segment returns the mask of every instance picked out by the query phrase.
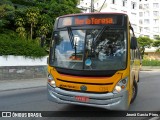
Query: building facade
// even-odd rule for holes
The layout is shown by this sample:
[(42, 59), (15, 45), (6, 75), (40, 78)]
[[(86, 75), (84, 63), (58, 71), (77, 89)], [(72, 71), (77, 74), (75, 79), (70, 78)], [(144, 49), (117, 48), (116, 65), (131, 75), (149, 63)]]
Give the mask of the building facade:
[(92, 9), (94, 9), (94, 12), (120, 12), (125, 13), (129, 15), (130, 21), (137, 37), (142, 36), (146, 36), (152, 39), (153, 39), (159, 36), (160, 34), (160, 8), (159, 10), (160, 4), (160, 0), (80, 0), (79, 3), (78, 7), (81, 8), (83, 12), (91, 12)]
[(155, 38), (160, 35), (160, 8), (159, 10), (160, 4), (160, 0), (140, 0), (139, 5), (139, 27), (140, 35), (143, 35), (154, 39)]

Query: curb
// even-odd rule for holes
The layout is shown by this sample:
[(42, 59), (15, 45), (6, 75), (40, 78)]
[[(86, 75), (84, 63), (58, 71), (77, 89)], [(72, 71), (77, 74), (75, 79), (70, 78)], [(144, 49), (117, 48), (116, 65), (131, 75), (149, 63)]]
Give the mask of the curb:
[(142, 66), (140, 70), (141, 71), (160, 71), (160, 66)]
[(14, 80), (6, 80), (0, 81), (0, 92), (4, 91), (8, 91), (12, 90), (21, 89), (33, 88), (47, 86), (47, 79), (45, 78), (41, 78), (37, 79), (28, 79), (18, 80), (20, 79)]

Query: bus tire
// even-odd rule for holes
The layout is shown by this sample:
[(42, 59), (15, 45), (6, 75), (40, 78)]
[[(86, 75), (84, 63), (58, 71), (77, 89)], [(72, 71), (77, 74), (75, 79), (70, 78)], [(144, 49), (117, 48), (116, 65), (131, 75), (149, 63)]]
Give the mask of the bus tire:
[(131, 103), (133, 103), (137, 95), (138, 90), (138, 86), (136, 81), (134, 79), (132, 90), (132, 96)]
[(137, 81), (138, 83), (140, 78), (139, 77), (139, 71), (138, 73), (138, 79)]

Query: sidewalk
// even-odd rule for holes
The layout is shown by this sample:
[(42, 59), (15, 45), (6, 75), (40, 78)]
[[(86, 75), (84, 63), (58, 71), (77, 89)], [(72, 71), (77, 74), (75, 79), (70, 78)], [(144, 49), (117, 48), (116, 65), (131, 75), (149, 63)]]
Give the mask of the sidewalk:
[(47, 84), (47, 78), (37, 78), (35, 79), (23, 79), (9, 80), (0, 80), (0, 92), (3, 91), (7, 90), (22, 89), (28, 88), (39, 87), (46, 86)]

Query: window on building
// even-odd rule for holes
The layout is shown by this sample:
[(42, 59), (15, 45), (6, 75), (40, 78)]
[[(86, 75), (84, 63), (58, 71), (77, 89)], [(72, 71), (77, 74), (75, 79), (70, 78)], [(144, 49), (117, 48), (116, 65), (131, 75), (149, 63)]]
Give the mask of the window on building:
[(142, 9), (142, 4), (140, 4), (139, 7), (139, 9)]
[(144, 30), (147, 32), (149, 32), (150, 28), (149, 30), (149, 27), (144, 27)]
[(135, 3), (132, 4), (132, 9), (135, 9)]
[(144, 14), (144, 16), (148, 17), (150, 15), (149, 11), (145, 11)]
[(142, 27), (139, 27), (139, 31), (142, 32)]
[(159, 35), (153, 35), (154, 39), (160, 38), (159, 37)]
[(153, 23), (155, 24), (159, 24), (159, 19), (153, 19)]
[(143, 17), (143, 12), (139, 12), (139, 17)]
[(143, 22), (140, 18), (139, 23), (139, 24), (143, 24)]
[(128, 12), (124, 10), (120, 10), (124, 13), (126, 13)]
[(153, 15), (155, 16), (159, 16), (159, 12), (157, 11), (153, 11)]
[(131, 16), (135, 18), (136, 18), (136, 13), (131, 12)]
[(112, 4), (115, 4), (115, 0), (112, 0)]
[(111, 8), (111, 11), (117, 11), (117, 9), (113, 8)]
[(148, 9), (149, 8), (149, 4), (144, 4), (144, 8)]
[(153, 3), (153, 8), (159, 8), (159, 3)]
[(153, 27), (153, 32), (159, 32), (159, 27)]
[(123, 0), (123, 6), (125, 6), (125, 1)]
[(147, 24), (149, 24), (149, 19), (144, 19), (144, 23)]

